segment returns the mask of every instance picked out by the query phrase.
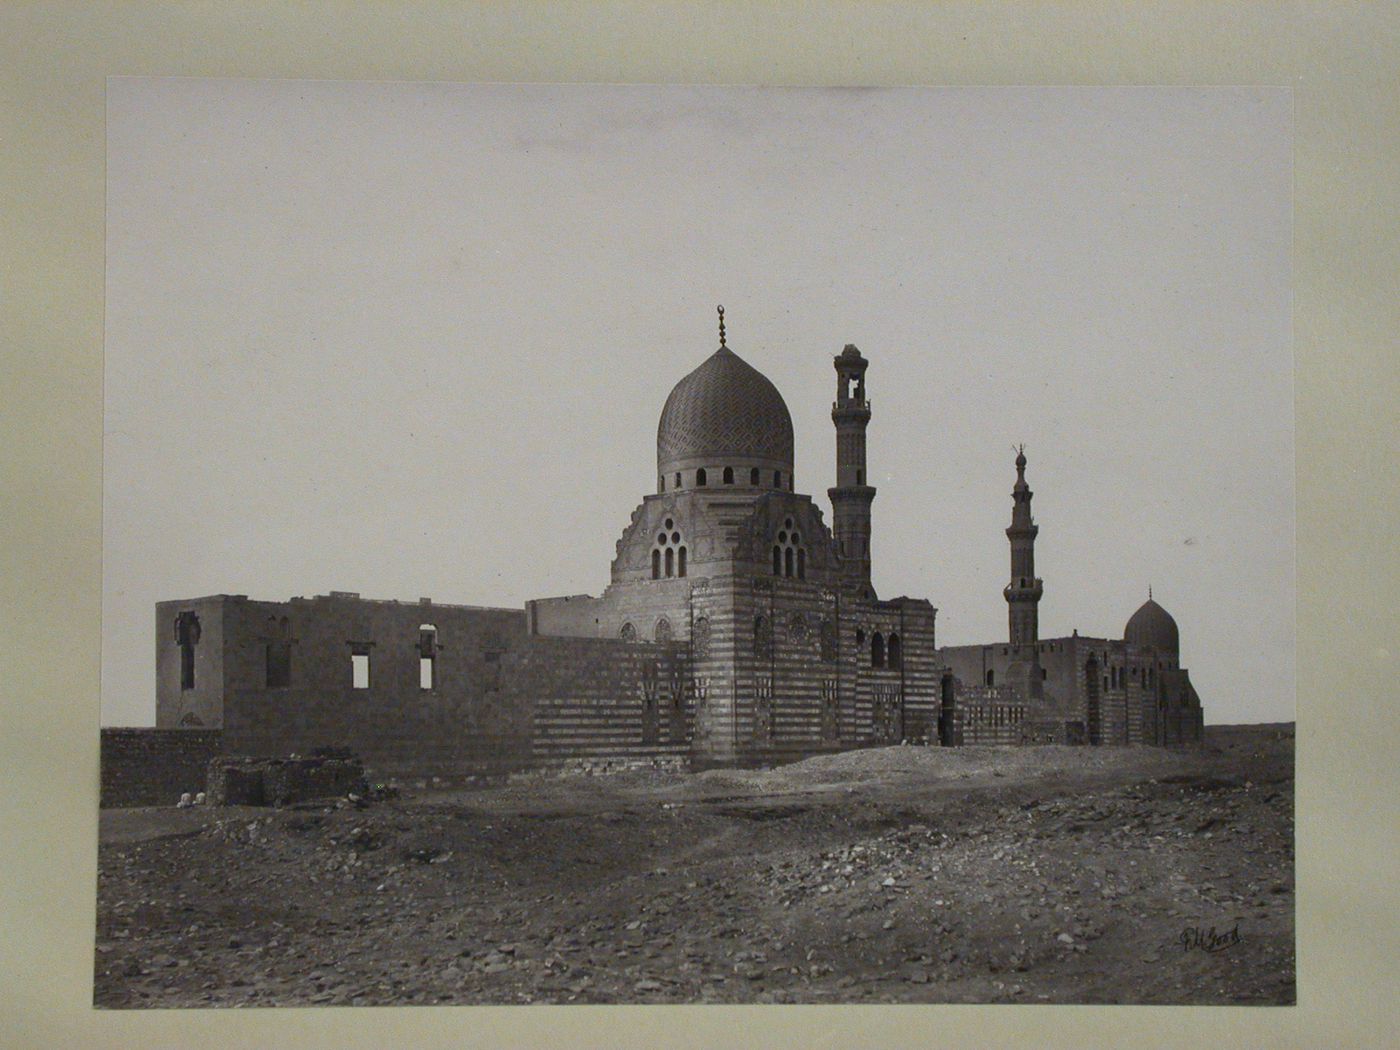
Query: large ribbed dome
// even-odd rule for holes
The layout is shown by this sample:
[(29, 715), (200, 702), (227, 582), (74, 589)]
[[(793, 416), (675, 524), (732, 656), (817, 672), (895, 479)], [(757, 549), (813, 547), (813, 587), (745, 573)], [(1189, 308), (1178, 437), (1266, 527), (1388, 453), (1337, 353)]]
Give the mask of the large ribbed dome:
[(1124, 640), (1130, 644), (1152, 648), (1173, 653), (1179, 652), (1179, 634), (1177, 625), (1172, 616), (1161, 606), (1149, 598), (1130, 618), (1125, 627)]
[(730, 460), (770, 463), (791, 473), (794, 455), (793, 426), (788, 408), (773, 383), (727, 348), (723, 346), (677, 384), (666, 401), (660, 418), (657, 437), (658, 469), (663, 473), (691, 465), (718, 465)]

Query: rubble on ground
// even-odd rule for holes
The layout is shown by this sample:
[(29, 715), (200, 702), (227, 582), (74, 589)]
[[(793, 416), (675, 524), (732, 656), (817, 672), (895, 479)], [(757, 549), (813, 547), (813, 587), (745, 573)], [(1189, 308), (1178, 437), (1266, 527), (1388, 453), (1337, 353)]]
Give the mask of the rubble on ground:
[[(141, 837), (138, 814), (109, 818), (100, 857), (96, 1000), (101, 1006), (581, 1002), (1293, 1002), (1292, 740), (1239, 734), (1198, 752), (1121, 749), (890, 748), (834, 755), (774, 770), (628, 776), (389, 796), (364, 809), (331, 801), (276, 810), (235, 807), (185, 811), (160, 838)], [(1183, 947), (1184, 930), (1214, 928), (1240, 937), (1215, 953)]]

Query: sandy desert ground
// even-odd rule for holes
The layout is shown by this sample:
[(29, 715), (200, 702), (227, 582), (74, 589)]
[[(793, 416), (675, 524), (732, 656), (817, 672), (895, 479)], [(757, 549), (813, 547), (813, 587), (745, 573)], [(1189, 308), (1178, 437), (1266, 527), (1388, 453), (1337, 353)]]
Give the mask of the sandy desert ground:
[(101, 817), (94, 1001), (103, 1007), (649, 1002), (941, 1002), (1282, 1004), (1294, 1002), (1293, 725), (1208, 727), (1206, 747), (1187, 752), (1137, 748), (884, 748), (824, 757), (772, 770), (527, 779), (478, 790), (406, 789), (402, 798), (360, 809), (348, 806), (104, 810)]

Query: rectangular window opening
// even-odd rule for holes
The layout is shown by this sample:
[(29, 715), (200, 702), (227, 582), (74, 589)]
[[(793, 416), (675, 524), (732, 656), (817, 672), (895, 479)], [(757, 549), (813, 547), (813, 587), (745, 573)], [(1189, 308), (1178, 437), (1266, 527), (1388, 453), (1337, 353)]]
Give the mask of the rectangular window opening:
[(286, 688), (290, 686), (290, 647), (284, 643), (273, 642), (266, 645), (266, 687), (271, 688)]
[(352, 652), (351, 658), (352, 662), (352, 689), (368, 689), (370, 685), (370, 653), (366, 652)]
[(435, 658), (431, 657), (420, 657), (419, 667), (420, 669), (420, 690), (432, 690), (434, 687)]

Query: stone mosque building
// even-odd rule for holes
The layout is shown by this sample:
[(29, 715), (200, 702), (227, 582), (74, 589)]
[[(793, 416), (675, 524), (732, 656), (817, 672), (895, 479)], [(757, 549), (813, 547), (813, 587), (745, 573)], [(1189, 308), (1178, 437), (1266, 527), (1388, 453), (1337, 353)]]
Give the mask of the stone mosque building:
[(834, 357), (836, 464), (829, 525), (818, 502), (796, 488), (792, 417), (774, 384), (727, 347), (721, 307), (719, 348), (671, 390), (658, 425), (656, 488), (637, 505), (617, 542), (610, 582), (601, 594), (538, 599), (519, 609), (364, 599), (347, 591), (274, 603), (228, 594), (157, 604), (157, 727), (219, 730), (224, 754), (279, 756), (329, 746), (352, 748), (376, 773), (448, 776), (491, 775), (539, 767), (662, 764), (695, 767), (773, 763), (822, 752), (906, 742), (938, 745), (1038, 743), (1184, 745), (1202, 739), (1202, 707), (1179, 660), (1178, 626), (1151, 598), (1128, 621), (1122, 638), (1039, 637), (1036, 615), (1043, 588), (1033, 566), (1036, 534), (1024, 453), (1017, 456), (1010, 529), (1009, 633), (994, 644), (937, 648), (934, 607), (924, 598), (879, 598), (871, 584), (873, 488), (866, 468), (867, 359), (852, 345)]

